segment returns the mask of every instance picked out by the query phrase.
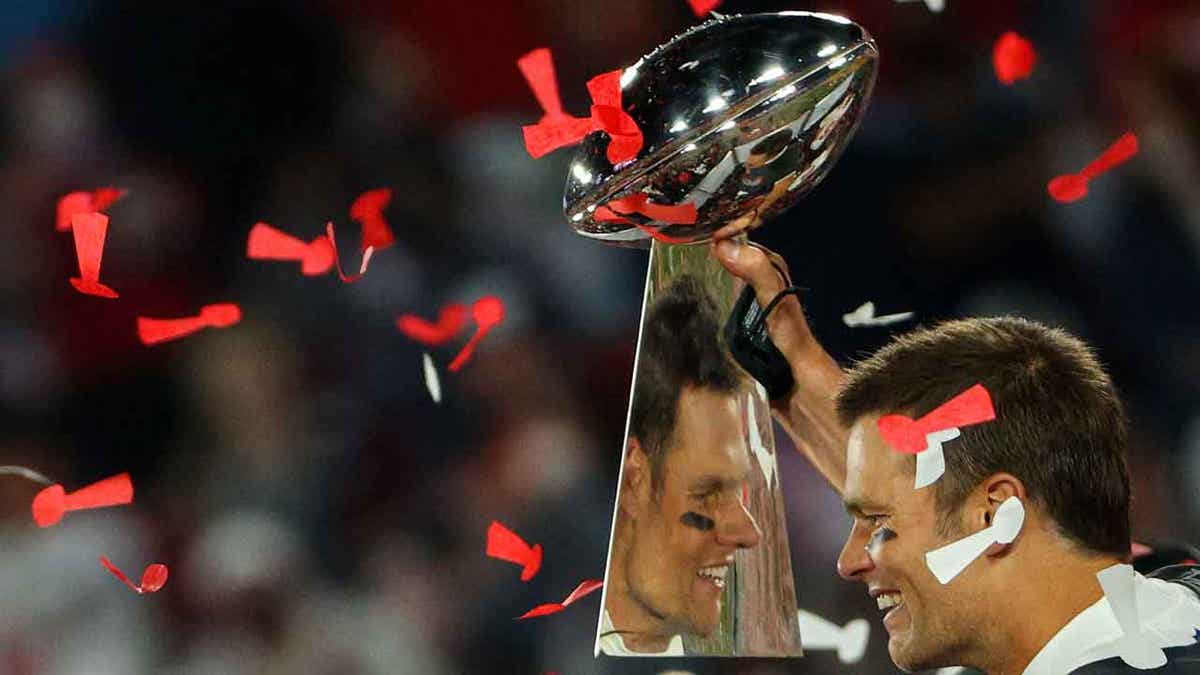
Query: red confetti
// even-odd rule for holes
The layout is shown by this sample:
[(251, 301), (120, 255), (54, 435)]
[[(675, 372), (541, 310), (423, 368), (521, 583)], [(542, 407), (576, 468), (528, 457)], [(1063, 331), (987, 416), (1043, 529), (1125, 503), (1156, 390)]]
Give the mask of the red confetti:
[(484, 296), (473, 303), (471, 308), (472, 316), (477, 326), (476, 332), (450, 364), (447, 369), (452, 372), (456, 372), (464, 366), (473, 353), (477, 345), (487, 334), (493, 328), (503, 320), (505, 311), (502, 300), (495, 296)]
[(723, 0), (688, 0), (690, 6), (697, 17), (703, 17), (716, 8), (721, 4)]
[(608, 222), (619, 222), (633, 225), (657, 240), (669, 244), (688, 243), (689, 239), (671, 237), (662, 233), (656, 228), (635, 222), (627, 218), (627, 214), (638, 213), (659, 222), (674, 224), (694, 224), (699, 216), (693, 202), (675, 206), (654, 204), (648, 202), (649, 196), (643, 193), (637, 193), (610, 202), (597, 208), (594, 216), (597, 221)]
[(542, 562), (543, 552), (541, 544), (536, 544), (531, 547), (521, 538), (503, 525), (496, 521), (492, 521), (487, 532), (487, 544), (486, 555), (495, 558), (523, 566), (520, 577), (521, 581), (528, 581), (534, 577), (539, 570)]
[(1146, 545), (1132, 540), (1131, 545), (1131, 553), (1132, 557), (1141, 557), (1153, 553), (1153, 549)]
[(133, 486), (128, 473), (122, 473), (94, 483), (69, 494), (65, 494), (63, 487), (59, 484), (52, 485), (39, 492), (34, 498), (32, 505), (33, 519), (39, 527), (48, 527), (58, 523), (66, 512), (128, 504), (133, 501)]
[(204, 328), (225, 328), (240, 322), (242, 315), (239, 306), (233, 303), (217, 303), (203, 306), (198, 316), (173, 319), (161, 319), (137, 317), (137, 329), (139, 337), (144, 344), (153, 345), (187, 336)]
[(998, 37), (993, 50), (993, 66), (997, 77), (1004, 85), (1011, 85), (1018, 80), (1028, 78), (1036, 65), (1037, 57), (1036, 51), (1031, 43), (1013, 31), (1009, 31)]
[(71, 217), (72, 229), (81, 277), (69, 279), (70, 283), (81, 293), (106, 298), (118, 298), (117, 292), (99, 281), (101, 263), (108, 224), (108, 217), (100, 213), (76, 213)]
[(1048, 183), (1048, 191), (1052, 198), (1063, 203), (1070, 203), (1078, 200), (1087, 195), (1090, 180), (1123, 163), (1137, 154), (1139, 150), (1138, 138), (1133, 133), (1127, 132), (1102, 153), (1100, 157), (1086, 166), (1080, 173), (1057, 176)]
[(418, 316), (411, 314), (403, 314), (395, 320), (397, 329), (406, 336), (414, 340), (430, 346), (438, 346), (452, 339), (459, 332), (466, 321), (467, 309), (465, 305), (458, 303), (451, 303), (442, 308), (439, 314), (438, 321), (434, 324)]
[(334, 229), (332, 222), (327, 222), (327, 238), (332, 248), (333, 258), (339, 279), (344, 283), (352, 283), (357, 281), (362, 278), (367, 270), (370, 260), (374, 252), (374, 248), (371, 245), (364, 248), (358, 273), (353, 275), (346, 275), (342, 268), (338, 254)]
[(920, 419), (915, 421), (905, 415), (891, 414), (880, 417), (877, 423), (880, 434), (886, 442), (899, 452), (914, 454), (924, 451), (927, 446), (926, 434), (951, 428), (972, 425), (996, 419), (990, 393), (980, 384), (976, 384)]
[(368, 191), (359, 196), (353, 203), (350, 210), (350, 218), (360, 223), (362, 230), (361, 251), (371, 247), (376, 251), (382, 250), (393, 245), (395, 240), (394, 234), (383, 215), (383, 211), (391, 200), (392, 190), (385, 188)]
[(249, 259), (262, 260), (301, 261), (301, 272), (306, 276), (317, 276), (328, 272), (334, 265), (333, 250), (328, 237), (320, 235), (307, 243), (291, 235), (277, 229), (264, 222), (254, 224), (247, 241), (247, 255)]
[(168, 577), (168, 569), (166, 565), (158, 563), (149, 565), (145, 570), (140, 585), (134, 585), (125, 574), (114, 565), (104, 556), (100, 556), (99, 559), (102, 565), (117, 578), (139, 594), (156, 592), (164, 586)]
[(576, 588), (562, 603), (549, 603), (540, 605), (520, 616), (518, 620), (553, 614), (563, 611), (576, 601), (599, 589), (603, 586), (603, 580), (592, 579), (583, 581)]
[(101, 212), (126, 195), (128, 191), (124, 189), (105, 187), (92, 192), (82, 191), (71, 192), (61, 198), (57, 203), (56, 224), (56, 231), (66, 231), (72, 228), (72, 217), (78, 213)]
[(535, 124), (522, 127), (527, 150), (532, 157), (539, 158), (556, 149), (577, 143), (593, 131), (603, 131), (611, 137), (606, 156), (615, 165), (635, 158), (642, 147), (644, 139), (633, 118), (621, 108), (620, 71), (616, 70), (596, 76), (586, 84), (592, 99), (591, 118), (577, 118), (564, 112), (561, 102), (551, 54), (548, 48), (537, 48), (518, 59), (517, 64), (544, 111), (544, 116)]

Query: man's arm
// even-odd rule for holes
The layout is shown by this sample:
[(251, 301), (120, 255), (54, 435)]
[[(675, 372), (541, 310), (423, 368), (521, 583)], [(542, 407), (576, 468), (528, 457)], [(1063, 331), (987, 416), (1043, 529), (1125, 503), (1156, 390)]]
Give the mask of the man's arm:
[[(839, 422), (835, 409), (835, 399), (844, 377), (840, 368), (813, 336), (798, 298), (794, 294), (779, 302), (767, 319), (768, 331), (772, 340), (789, 362), (795, 382), (792, 392), (784, 399), (771, 403), (775, 416), (797, 446), (838, 493), (842, 494), (846, 471), (846, 451), (848, 432)], [(713, 243), (713, 256), (731, 273), (753, 287), (759, 305), (765, 307), (786, 285), (772, 263), (788, 270), (782, 258), (760, 246), (741, 244), (729, 238)]]

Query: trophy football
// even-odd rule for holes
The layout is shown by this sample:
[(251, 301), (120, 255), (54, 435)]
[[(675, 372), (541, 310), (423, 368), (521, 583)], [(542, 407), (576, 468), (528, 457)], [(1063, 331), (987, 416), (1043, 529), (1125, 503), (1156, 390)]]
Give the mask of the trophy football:
[(872, 90), (879, 56), (872, 38), (863, 28), (839, 16), (806, 12), (717, 16), (671, 39), (620, 73), (619, 104), (643, 135), (641, 147), (632, 158), (611, 162), (613, 134), (589, 133), (569, 166), (564, 198), (565, 217), (578, 234), (613, 245), (651, 248), (596, 649), (597, 655), (798, 656), (803, 653), (768, 401), (791, 387), (768, 367), (778, 353), (766, 335), (764, 312), (746, 289), (713, 259), (705, 243), (715, 237), (740, 237), (796, 203), (826, 176), (854, 133)]

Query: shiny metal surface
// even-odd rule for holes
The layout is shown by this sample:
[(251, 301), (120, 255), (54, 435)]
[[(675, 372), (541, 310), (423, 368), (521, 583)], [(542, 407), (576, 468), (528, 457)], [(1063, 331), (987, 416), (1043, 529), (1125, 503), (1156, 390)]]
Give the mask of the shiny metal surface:
[(621, 80), (623, 106), (641, 128), (646, 143), (635, 159), (615, 167), (606, 160), (607, 135), (593, 132), (579, 147), (569, 168), (564, 197), (564, 213), (579, 234), (615, 245), (646, 247), (651, 235), (634, 225), (595, 220), (596, 207), (641, 191), (655, 204), (677, 205), (694, 203), (699, 213), (695, 225), (663, 225), (638, 214), (628, 218), (686, 243), (707, 241), (715, 233), (751, 229), (798, 202), (828, 173), (857, 127), (873, 87), (879, 55), (872, 38), (863, 28), (841, 17), (808, 11), (716, 17), (679, 35), (624, 70)]

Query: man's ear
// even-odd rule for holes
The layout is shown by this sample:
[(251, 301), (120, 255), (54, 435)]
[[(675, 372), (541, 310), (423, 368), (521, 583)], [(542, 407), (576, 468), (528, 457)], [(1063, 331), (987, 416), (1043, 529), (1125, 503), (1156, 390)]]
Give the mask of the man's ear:
[[(981, 483), (980, 490), (983, 498), (974, 509), (972, 527), (987, 527), (992, 525), (997, 511), (1003, 503), (1011, 497), (1016, 497), (1021, 503), (1021, 507), (1026, 507), (1028, 503), (1026, 491), (1022, 481), (1011, 474), (1002, 472), (990, 476)], [(1015, 542), (1008, 544), (993, 543), (984, 553), (988, 556), (997, 556), (1009, 551)], [(1027, 514), (1021, 530), (1029, 524)]]
[(621, 509), (626, 515), (635, 518), (641, 515), (649, 498), (651, 478), (650, 474), (649, 459), (638, 438), (631, 435), (627, 441), (619, 500)]

